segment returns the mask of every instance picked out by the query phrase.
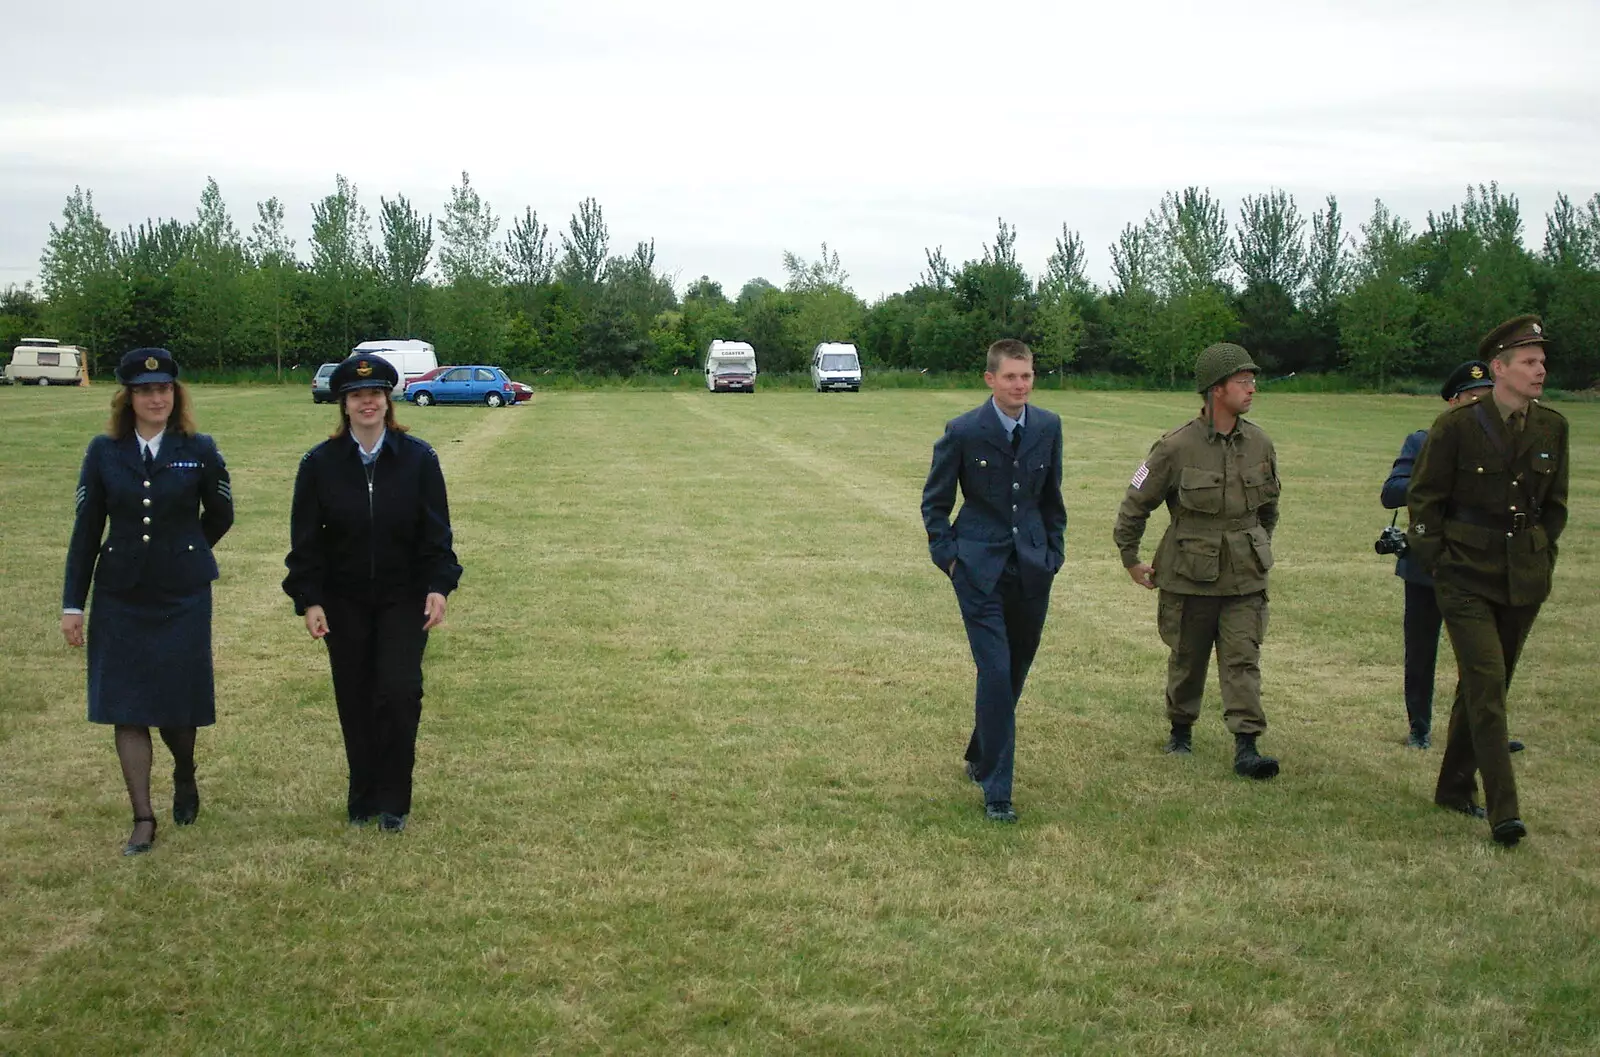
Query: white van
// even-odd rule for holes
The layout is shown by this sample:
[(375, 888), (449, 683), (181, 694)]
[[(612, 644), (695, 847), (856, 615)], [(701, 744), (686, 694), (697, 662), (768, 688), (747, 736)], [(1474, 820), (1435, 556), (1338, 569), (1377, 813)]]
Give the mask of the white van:
[(390, 363), (399, 373), (400, 379), (392, 393), (396, 396), (403, 394), (406, 384), (439, 366), (434, 347), (431, 343), (415, 339), (378, 339), (358, 343), (351, 352), (355, 354), (370, 354), (379, 356)]
[(4, 377), (7, 384), (66, 385), (80, 385), (84, 379), (84, 365), (87, 359), (86, 350), (74, 345), (62, 345), (56, 339), (24, 337), (14, 350), (10, 361), (4, 369)]
[(859, 392), (863, 377), (857, 348), (853, 343), (841, 342), (823, 342), (815, 346), (811, 363), (811, 378), (815, 392), (822, 392), (831, 390)]
[(748, 342), (717, 340), (712, 341), (708, 348), (705, 364), (706, 388), (713, 392), (754, 392), (757, 371), (755, 350)]

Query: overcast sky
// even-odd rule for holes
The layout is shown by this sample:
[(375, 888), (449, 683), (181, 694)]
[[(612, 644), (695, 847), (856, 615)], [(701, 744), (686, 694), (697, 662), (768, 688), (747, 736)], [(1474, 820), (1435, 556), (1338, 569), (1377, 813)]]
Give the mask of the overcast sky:
[(272, 5), (71, 0), (13, 6), (6, 16), (7, 68), (0, 94), (0, 285), (34, 279), (48, 230), (75, 184), (87, 188), (113, 231), (155, 216), (191, 219), (207, 176), (215, 176), (240, 231), (248, 232), (259, 199), (282, 199), (299, 254), (306, 256), (311, 203), (332, 191), (336, 172), (351, 178), (369, 212), (397, 193), (437, 215), (463, 170), (502, 218), (532, 207), (555, 232), (587, 195), (601, 202), (615, 254), (653, 236), (659, 265), (684, 284), (706, 273), (732, 293), (756, 274), (781, 283), (783, 249), (814, 259), (822, 241), (839, 252), (856, 292), (869, 299), (910, 286), (924, 266), (923, 247), (941, 246), (954, 264), (979, 255), (1001, 216), (1018, 227), (1021, 261), (1037, 275), (1063, 223), (1084, 234), (1092, 279), (1109, 278), (1109, 243), (1172, 188), (1209, 186), (1236, 218), (1240, 196), (1279, 187), (1293, 193), (1306, 216), (1334, 192), (1353, 232), (1379, 198), (1414, 223), (1463, 199), (1467, 185), (1494, 180), (1521, 199), (1528, 243), (1537, 247), (1556, 191), (1582, 202), (1600, 189), (1600, 3), (1368, 0), (1053, 3), (709, 2), (279, 1)]

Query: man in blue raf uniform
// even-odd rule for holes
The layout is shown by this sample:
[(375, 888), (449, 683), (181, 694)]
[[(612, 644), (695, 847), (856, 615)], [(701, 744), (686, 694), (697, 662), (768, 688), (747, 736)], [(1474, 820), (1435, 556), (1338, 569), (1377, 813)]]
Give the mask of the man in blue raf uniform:
[[(1520, 316), (1500, 325), (1480, 342), (1479, 354), (1490, 363), (1494, 384), (1489, 396), (1444, 412), (1434, 423), (1417, 459), (1408, 494), (1409, 542), (1415, 560), (1434, 577), (1437, 600), (1457, 658), (1459, 678), (1434, 798), (1438, 805), (1489, 820), (1492, 839), (1509, 848), (1526, 836), (1506, 736), (1506, 697), (1520, 652), (1551, 586), (1558, 541), (1568, 521), (1569, 427), (1563, 416), (1538, 402), (1545, 378), (1544, 330), (1537, 316)], [(1481, 809), (1474, 801), (1476, 772), (1482, 774), (1486, 804)]]
[[(1431, 744), (1432, 707), (1437, 653), (1442, 620), (1436, 601), (1433, 580), (1403, 549), (1397, 554), (1396, 573), (1404, 582), (1404, 698), (1409, 723), (1408, 748), (1427, 749)], [(1397, 510), (1405, 506), (1413, 465), (1429, 432), (1425, 429), (1413, 432), (1405, 440), (1380, 493), (1383, 508)], [(1455, 369), (1441, 387), (1441, 397), (1452, 407), (1485, 395), (1484, 391), (1493, 387), (1490, 365), (1480, 360), (1471, 360)]]
[[(1016, 707), (1041, 638), (1053, 577), (1063, 563), (1067, 515), (1061, 491), (1063, 441), (1059, 416), (1028, 404), (1034, 378), (1031, 349), (1020, 341), (1005, 338), (989, 347), (984, 378), (993, 396), (977, 408), (950, 421), (935, 446), (921, 505), (933, 563), (952, 580), (977, 670), (974, 726), (965, 755), (967, 775), (983, 789), (987, 819), (1015, 823), (1012, 795)], [(958, 485), (964, 502), (953, 523), (950, 519)]]

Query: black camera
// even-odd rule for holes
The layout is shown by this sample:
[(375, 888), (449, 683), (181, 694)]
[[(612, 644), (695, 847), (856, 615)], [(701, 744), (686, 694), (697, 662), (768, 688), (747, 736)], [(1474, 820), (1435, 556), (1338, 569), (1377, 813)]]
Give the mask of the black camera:
[(1383, 528), (1374, 544), (1375, 552), (1379, 555), (1393, 555), (1397, 557), (1403, 557), (1408, 552), (1409, 546), (1405, 531), (1393, 525)]

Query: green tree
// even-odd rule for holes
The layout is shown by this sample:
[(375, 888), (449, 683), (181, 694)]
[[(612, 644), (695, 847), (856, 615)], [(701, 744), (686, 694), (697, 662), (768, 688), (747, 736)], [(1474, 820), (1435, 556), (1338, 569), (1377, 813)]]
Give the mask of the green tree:
[(994, 245), (985, 244), (980, 259), (966, 262), (953, 281), (957, 305), (970, 319), (970, 330), (985, 347), (995, 339), (1018, 336), (1027, 329), (1031, 319), (1033, 286), (1016, 257), (1016, 228), (1000, 218)]
[(1340, 315), (1340, 332), (1344, 355), (1358, 376), (1375, 382), (1380, 389), (1413, 358), (1416, 345), (1416, 318), (1421, 299), (1410, 282), (1414, 268), (1415, 245), (1408, 222), (1395, 217), (1380, 200), (1375, 202), (1372, 218), (1361, 228), (1363, 238), (1354, 262), (1354, 284), (1343, 299)]
[(541, 223), (535, 211), (525, 206), (524, 215), (514, 218), (503, 247), (502, 270), (507, 279), (514, 301), (518, 308), (526, 311), (532, 304), (538, 290), (550, 282), (554, 273), (555, 252), (548, 239), (549, 227)]
[(245, 277), (245, 313), (248, 328), (255, 333), (254, 344), (270, 352), (278, 380), (282, 380), (285, 347), (300, 341), (303, 321), (301, 308), (294, 295), (299, 273), (299, 264), (293, 253), (294, 242), (285, 232), (285, 210), (279, 199), (272, 197), (257, 204), (257, 218), (246, 246), (249, 261), (253, 266)]
[(471, 185), (469, 174), (463, 171), (461, 183), (454, 187), (439, 224), (441, 237), (439, 253), (440, 269), (447, 285), (439, 294), (440, 307), (438, 337), (455, 359), (497, 363), (505, 342), (504, 300), (500, 286), (500, 259), (495, 241), (499, 222), (491, 207)]
[(1234, 304), (1241, 327), (1238, 337), (1264, 367), (1271, 369), (1283, 364), (1295, 370), (1305, 359), (1298, 347), (1307, 337), (1295, 300), (1303, 287), (1309, 263), (1305, 239), (1305, 224), (1291, 195), (1274, 189), (1265, 195), (1244, 197), (1236, 229), (1233, 256), (1244, 285)]
[(1545, 328), (1555, 344), (1550, 349), (1548, 363), (1552, 378), (1571, 388), (1600, 388), (1600, 194), (1593, 195), (1583, 210), (1576, 209), (1565, 194), (1560, 194), (1548, 218), (1542, 258), (1548, 273), (1549, 292), (1544, 315)]
[(601, 206), (591, 197), (580, 202), (578, 210), (569, 220), (568, 231), (561, 236), (562, 248), (561, 260), (556, 273), (560, 280), (574, 290), (581, 297), (591, 297), (598, 292), (609, 250), (609, 235)]
[(314, 294), (315, 313), (322, 323), (321, 354), (329, 359), (342, 359), (357, 341), (358, 328), (366, 321), (367, 311), (374, 294), (376, 277), (367, 210), (359, 203), (356, 186), (341, 175), (337, 175), (335, 191), (312, 205), (311, 270), (315, 279)]
[(240, 323), (239, 308), (243, 300), (244, 250), (215, 178), (208, 178), (190, 234), (190, 252), (180, 261), (175, 274), (180, 323), (179, 340), (174, 352), (210, 355), (219, 371), (227, 365), (227, 355)]
[(1158, 291), (1168, 296), (1190, 292), (1206, 287), (1227, 289), (1232, 250), (1225, 210), (1208, 190), (1191, 186), (1180, 192), (1168, 192), (1147, 221), (1158, 267)]
[(127, 311), (127, 291), (114, 259), (112, 235), (94, 207), (92, 192), (76, 186), (64, 206), (62, 224), (51, 223), (46, 247), (41, 257), (40, 285), (47, 304), (43, 319), (62, 341), (84, 345), (90, 352), (91, 371), (99, 370), (101, 357), (108, 354), (110, 337), (119, 330)]
[(381, 247), (378, 251), (377, 265), (389, 298), (391, 336), (412, 337), (416, 332), (414, 321), (417, 314), (433, 247), (433, 217), (421, 215), (402, 194), (392, 201), (380, 197), (380, 218)]
[(807, 293), (823, 290), (848, 290), (848, 273), (843, 270), (838, 251), (831, 251), (824, 241), (821, 245), (821, 256), (815, 261), (809, 261), (788, 250), (783, 251), (782, 261), (787, 277), (786, 290), (791, 293)]
[(34, 291), (31, 282), (22, 285), (8, 284), (0, 293), (0, 352), (7, 351), (13, 347), (25, 336), (39, 336), (42, 328), (43, 303)]

